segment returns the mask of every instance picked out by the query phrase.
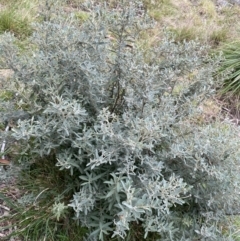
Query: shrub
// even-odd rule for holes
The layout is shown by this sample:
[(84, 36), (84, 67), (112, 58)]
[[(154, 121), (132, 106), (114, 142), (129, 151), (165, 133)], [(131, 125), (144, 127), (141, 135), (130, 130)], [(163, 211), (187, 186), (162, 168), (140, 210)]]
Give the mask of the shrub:
[[(233, 213), (238, 209), (239, 186), (239, 139), (233, 126), (218, 121), (205, 125), (198, 125), (190, 120), (201, 111), (199, 105), (214, 92), (212, 74), (219, 64), (207, 56), (207, 49), (195, 42), (187, 42), (177, 43), (166, 36), (156, 47), (143, 53), (138, 47), (139, 34), (153, 24), (144, 11), (141, 3), (127, 1), (110, 9), (105, 5), (86, 5), (92, 16), (80, 25), (71, 18), (56, 16), (50, 20), (34, 26), (35, 31), (31, 39), (33, 48), (31, 53), (19, 55), (14, 44), (14, 38), (8, 34), (1, 43), (0, 50), (7, 66), (14, 70), (15, 91), (14, 106), (29, 113), (30, 118), (18, 121), (12, 133), (21, 150), (19, 161), (24, 165), (48, 160), (50, 167), (53, 163), (64, 172), (69, 184), (67, 188), (63, 185), (61, 199), (58, 195), (52, 208), (56, 219), (64, 218), (68, 209), (74, 210), (76, 221), (89, 229), (89, 240), (104, 240), (108, 237), (126, 238), (136, 225), (143, 228), (145, 238), (151, 233), (159, 233), (159, 240), (232, 240), (221, 233), (225, 215)], [(8, 110), (5, 103), (5, 117)]]

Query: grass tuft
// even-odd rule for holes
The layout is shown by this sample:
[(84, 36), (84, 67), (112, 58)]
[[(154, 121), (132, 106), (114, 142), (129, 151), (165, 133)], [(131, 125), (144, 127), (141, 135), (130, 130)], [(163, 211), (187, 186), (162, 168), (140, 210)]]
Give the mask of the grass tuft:
[(0, 33), (9, 32), (13, 33), (16, 37), (24, 38), (25, 37), (30, 35), (31, 33), (31, 28), (29, 22), (28, 23), (27, 19), (23, 18), (14, 11), (10, 9), (9, 9), (2, 11), (0, 14)]
[(209, 0), (204, 0), (202, 1), (201, 2), (200, 6), (201, 12), (199, 13), (206, 15), (206, 17), (211, 18), (216, 18), (217, 14), (216, 7), (213, 1)]
[(223, 43), (227, 41), (228, 32), (226, 28), (222, 28), (222, 29), (215, 30), (211, 32), (209, 38), (209, 42), (212, 44), (210, 45), (216, 46), (221, 45), (219, 44)]
[(68, 188), (69, 182), (65, 179), (64, 171), (60, 172), (58, 168), (54, 164), (54, 162), (50, 162), (42, 159), (41, 162), (31, 164), (29, 167), (21, 172), (20, 179), (17, 184), (21, 193), (21, 196), (17, 202), (11, 204), (12, 208), (11, 216), (8, 217), (8, 222), (12, 223), (16, 230), (11, 233), (7, 238), (14, 236), (19, 237), (21, 241), (41, 241), (45, 240), (50, 241), (65, 241), (69, 240), (76, 241), (81, 241), (87, 232), (87, 229), (81, 227), (72, 219), (73, 215), (72, 211), (67, 205), (73, 194), (65, 190), (72, 190), (72, 186)]
[(184, 27), (173, 29), (170, 31), (173, 32), (175, 41), (177, 42), (181, 42), (186, 41), (196, 40), (198, 36), (196, 32), (196, 29), (195, 29), (191, 27), (184, 26)]
[(0, 11), (0, 34), (6, 32), (11, 32), (17, 37), (22, 40), (24, 39), (32, 33), (31, 24), (31, 23), (37, 19), (38, 4), (38, 0), (11, 0), (7, 1), (3, 0), (0, 3), (3, 4), (2, 7), (2, 11)]

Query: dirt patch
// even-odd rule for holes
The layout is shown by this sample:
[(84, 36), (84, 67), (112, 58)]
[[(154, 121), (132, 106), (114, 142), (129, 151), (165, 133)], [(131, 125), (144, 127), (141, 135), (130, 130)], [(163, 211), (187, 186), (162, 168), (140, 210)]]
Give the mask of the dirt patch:
[(0, 69), (0, 79), (5, 79), (10, 78), (13, 74), (13, 70), (9, 69)]

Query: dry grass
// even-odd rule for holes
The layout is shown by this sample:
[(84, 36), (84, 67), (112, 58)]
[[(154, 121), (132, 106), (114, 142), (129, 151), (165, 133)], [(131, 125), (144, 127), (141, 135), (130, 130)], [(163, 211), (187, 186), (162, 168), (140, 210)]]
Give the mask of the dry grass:
[[(170, 0), (157, 0), (153, 1), (147, 0), (148, 12), (157, 22), (154, 38), (156, 38), (156, 35), (160, 35), (159, 29), (164, 27), (173, 32), (176, 36), (176, 40), (180, 41), (187, 40), (197, 39), (206, 44), (206, 43), (216, 47), (226, 42), (232, 41), (233, 39), (240, 38), (240, 6), (232, 6), (220, 7), (215, 4), (214, 1), (210, 0), (193, 1), (187, 0), (178, 1)], [(154, 4), (150, 4), (151, 1)]]

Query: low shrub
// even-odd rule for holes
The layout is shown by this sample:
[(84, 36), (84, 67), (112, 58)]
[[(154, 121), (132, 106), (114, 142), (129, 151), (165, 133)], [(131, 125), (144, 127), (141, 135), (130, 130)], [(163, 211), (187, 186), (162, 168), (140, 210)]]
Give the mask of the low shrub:
[[(124, 1), (109, 9), (106, 5), (95, 4), (85, 6), (91, 13), (88, 19), (79, 26), (79, 22), (70, 17), (57, 16), (34, 26), (35, 31), (31, 38), (33, 48), (31, 53), (18, 55), (13, 36), (6, 34), (1, 42), (0, 51), (5, 60), (5, 64), (14, 71), (15, 93), (14, 100), (18, 109), (22, 108), (30, 115), (28, 119), (18, 121), (12, 130), (12, 136), (19, 144), (19, 161), (25, 166), (37, 164), (47, 160), (50, 167), (53, 163), (68, 181), (68, 190), (59, 182), (62, 195), (54, 198), (52, 209), (56, 219), (64, 219), (67, 211), (74, 210), (74, 219), (89, 230), (88, 240), (105, 240), (109, 238), (126, 239), (137, 225), (145, 238), (154, 233), (157, 240), (233, 240), (221, 232), (225, 216), (239, 210), (239, 130), (226, 123), (215, 122), (199, 125), (189, 120), (201, 112), (200, 104), (214, 93), (215, 83), (212, 76), (218, 66), (218, 62), (207, 55), (207, 48), (193, 41), (178, 43), (166, 36), (159, 44), (146, 52), (142, 52), (137, 45), (138, 37), (153, 24), (144, 11), (143, 5), (135, 1)], [(5, 102), (3, 116), (9, 111)]]

